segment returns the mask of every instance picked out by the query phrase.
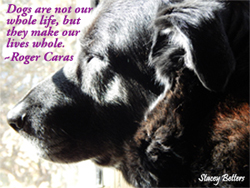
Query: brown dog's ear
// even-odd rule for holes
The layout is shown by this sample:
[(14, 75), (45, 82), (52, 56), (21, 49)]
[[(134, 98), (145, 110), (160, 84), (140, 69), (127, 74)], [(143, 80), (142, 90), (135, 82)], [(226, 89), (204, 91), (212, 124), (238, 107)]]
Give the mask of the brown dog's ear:
[[(156, 40), (159, 40), (159, 36), (163, 38), (164, 34), (166, 38), (160, 42), (155, 40), (154, 45), (158, 45), (160, 43), (165, 42), (165, 46), (164, 50), (172, 50), (173, 47), (181, 49), (185, 51), (184, 57), (184, 64), (195, 72), (201, 82), (208, 90), (215, 91), (223, 91), (225, 88), (231, 75), (235, 68), (235, 59), (229, 43), (221, 17), (224, 11), (223, 3), (210, 1), (192, 1), (192, 3), (185, 2), (168, 5), (165, 9), (161, 11), (155, 23), (157, 34)], [(162, 56), (165, 53), (161, 50)], [(166, 54), (170, 54), (167, 51)], [(155, 46), (153, 48), (154, 51)]]

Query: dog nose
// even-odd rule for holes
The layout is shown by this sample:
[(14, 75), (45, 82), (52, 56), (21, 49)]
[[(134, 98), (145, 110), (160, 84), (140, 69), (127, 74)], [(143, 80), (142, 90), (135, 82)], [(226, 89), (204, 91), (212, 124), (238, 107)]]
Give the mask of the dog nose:
[(17, 131), (19, 131), (24, 127), (25, 121), (24, 123), (26, 115), (24, 107), (21, 102), (21, 104), (19, 104), (9, 111), (7, 115), (7, 120), (10, 126)]

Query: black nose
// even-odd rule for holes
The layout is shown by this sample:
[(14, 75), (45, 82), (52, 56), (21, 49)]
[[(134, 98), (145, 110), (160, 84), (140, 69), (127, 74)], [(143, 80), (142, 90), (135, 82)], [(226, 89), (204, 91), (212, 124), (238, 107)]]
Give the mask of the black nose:
[(17, 131), (19, 131), (24, 127), (26, 114), (25, 111), (24, 106), (21, 102), (21, 104), (19, 104), (9, 111), (7, 115), (7, 120), (10, 126)]

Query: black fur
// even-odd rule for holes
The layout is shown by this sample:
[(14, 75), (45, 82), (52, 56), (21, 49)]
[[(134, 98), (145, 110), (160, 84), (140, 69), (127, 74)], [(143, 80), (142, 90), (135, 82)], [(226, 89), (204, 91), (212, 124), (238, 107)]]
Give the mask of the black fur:
[(249, 186), (249, 70), (249, 3), (236, 1), (198, 0), (110, 0), (99, 2), (93, 21), (86, 30), (81, 40), (81, 50), (76, 62), (68, 64), (62, 69), (30, 91), (8, 114), (8, 122), (19, 133), (35, 142), (43, 151), (42, 156), (52, 161), (65, 163), (91, 159), (99, 165), (113, 166), (120, 170), (128, 182), (137, 187), (167, 187), (212, 186), (217, 182), (199, 180), (204, 173), (210, 176), (236, 175), (244, 178), (244, 181), (219, 181), (217, 185), (222, 187), (237, 186)]

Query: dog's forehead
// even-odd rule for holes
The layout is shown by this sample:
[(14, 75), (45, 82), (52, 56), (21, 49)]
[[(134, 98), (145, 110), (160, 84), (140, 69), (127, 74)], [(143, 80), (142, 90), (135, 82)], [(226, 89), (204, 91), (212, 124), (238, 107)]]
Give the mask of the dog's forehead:
[(103, 1), (97, 9), (95, 13), (94, 18), (92, 22), (86, 30), (81, 40), (81, 44), (84, 54), (94, 54), (97, 56), (103, 57), (107, 56), (111, 54), (115, 54), (115, 55), (124, 53), (125, 56), (127, 52), (128, 53), (133, 52), (138, 52), (145, 51), (145, 45), (149, 43), (152, 26), (152, 21), (156, 15), (161, 0), (140, 0), (136, 1), (130, 0), (122, 1), (124, 0), (110, 0), (108, 1)]
[[(156, 14), (160, 1), (146, 0), (142, 0), (134, 1), (130, 0), (124, 1), (120, 0), (103, 1), (97, 9), (92, 22), (86, 30), (81, 39), (81, 48), (77, 60), (69, 63), (63, 68), (63, 72), (67, 79), (80, 86), (83, 92), (99, 103), (101, 103), (104, 98), (105, 102), (112, 103), (114, 99), (116, 102), (123, 101), (123, 103), (128, 103), (127, 84), (131, 80), (140, 84), (148, 90), (154, 90), (155, 87), (152, 80), (153, 73), (153, 69), (148, 66), (148, 58), (151, 47), (152, 36), (153, 34), (152, 23)], [(156, 90), (158, 94), (158, 87)]]

